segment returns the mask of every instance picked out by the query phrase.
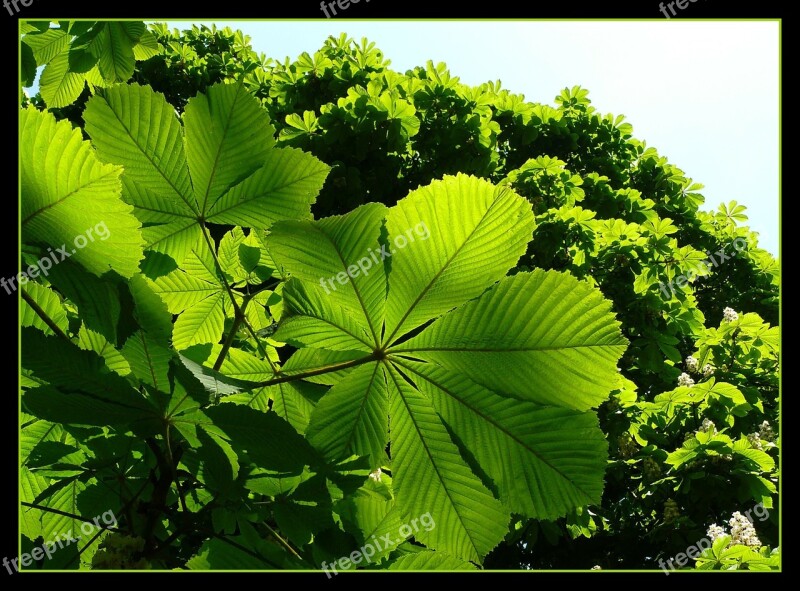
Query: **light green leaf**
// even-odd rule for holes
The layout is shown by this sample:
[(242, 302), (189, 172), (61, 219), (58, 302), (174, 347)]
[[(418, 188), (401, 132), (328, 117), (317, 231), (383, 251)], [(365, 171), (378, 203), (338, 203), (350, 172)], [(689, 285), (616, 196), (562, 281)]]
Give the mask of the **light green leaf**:
[(21, 130), (20, 153), (22, 188), (22, 222), (23, 242), (43, 244), (66, 251), (55, 255), (61, 261), (66, 255), (98, 276), (112, 269), (127, 279), (137, 272), (143, 244), (139, 222), (132, 212), (132, 208), (121, 200), (120, 167), (100, 163), (88, 142), (83, 141), (79, 130), (73, 130), (67, 120), (57, 122), (52, 114), (30, 108), (21, 113)]
[(352, 330), (354, 324), (369, 335), (369, 342), (376, 346), (379, 342), (387, 286), (379, 239), (382, 221), (387, 208), (378, 204), (367, 204), (345, 215), (328, 218), (314, 222), (286, 221), (275, 224), (267, 238), (267, 246), (276, 263), (305, 284), (308, 301), (327, 300), (332, 307), (340, 306), (354, 319), (348, 328)]
[(465, 463), (430, 401), (410, 385), (396, 369), (390, 368), (388, 378), (390, 401), (393, 486), (401, 513), (407, 524), (410, 519), (429, 513), (437, 526), (429, 531), (419, 531), (415, 535), (422, 543), (435, 550), (442, 550), (464, 559), (478, 562), (502, 540), (507, 530), (510, 514), (491, 494)]
[(586, 410), (600, 404), (608, 395), (617, 373), (616, 362), (625, 350), (627, 344), (612, 313), (610, 304), (599, 291), (567, 274), (537, 269), (532, 273), (521, 273), (503, 280), (481, 296), (438, 320), (416, 337), (396, 348), (392, 352), (414, 355), (470, 377), (474, 381), (498, 393), (540, 404)]
[(461, 560), (442, 552), (428, 551), (424, 550), (419, 552), (414, 553), (403, 556), (392, 562), (389, 567), (389, 571), (423, 571), (438, 570), (445, 571), (476, 570), (475, 566), (469, 562)]
[(77, 100), (85, 86), (85, 78), (83, 74), (72, 72), (69, 68), (69, 53), (65, 50), (46, 65), (41, 76), (39, 90), (42, 98), (49, 108), (66, 107)]
[(311, 218), (310, 207), (321, 189), (330, 168), (311, 155), (292, 148), (276, 148), (266, 152), (260, 169), (219, 198), (208, 210), (207, 218), (211, 223), (237, 225), (247, 227), (267, 228), (277, 220)]
[(188, 102), (183, 116), (186, 133), (186, 153), (195, 192), (201, 211), (211, 213), (215, 204), (226, 191), (252, 174), (263, 165), (270, 149), (274, 144), (274, 131), (266, 112), (255, 98), (246, 91), (242, 83), (228, 85), (220, 84), (210, 87), (206, 95), (198, 95)]
[(369, 456), (372, 468), (380, 467), (388, 439), (388, 394), (385, 375), (381, 364), (374, 362), (358, 367), (324, 395), (312, 414), (306, 436), (313, 445), (326, 456), (335, 459), (346, 459), (352, 455)]
[(386, 304), (386, 342), (390, 342), (435, 317), (478, 295), (504, 275), (524, 253), (535, 225), (530, 204), (508, 188), (496, 187), (487, 181), (463, 175), (444, 179), (412, 192), (389, 211), (386, 224), (393, 252), (389, 282), (390, 295)]
[(404, 369), (422, 393), (429, 398), (443, 420), (454, 432), (498, 486), (501, 500), (515, 513), (541, 520), (554, 520), (576, 507), (599, 503), (602, 494), (607, 444), (594, 412), (579, 412), (569, 409), (540, 406), (496, 395), (461, 375), (427, 364), (396, 360), (396, 364)]

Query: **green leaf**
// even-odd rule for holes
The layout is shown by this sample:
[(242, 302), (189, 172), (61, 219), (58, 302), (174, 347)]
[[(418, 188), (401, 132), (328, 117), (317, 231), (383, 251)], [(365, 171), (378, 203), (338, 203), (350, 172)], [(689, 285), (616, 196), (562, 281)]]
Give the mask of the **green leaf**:
[(316, 402), (324, 393), (324, 387), (304, 382), (290, 382), (280, 384), (269, 388), (273, 402), (272, 410), (294, 427), (300, 434), (305, 433), (309, 424), (311, 415), (315, 407)]
[[(68, 320), (60, 299), (57, 294), (50, 289), (34, 282), (30, 282), (22, 288), (34, 301), (37, 305), (64, 333), (68, 332)], [(20, 298), (20, 326), (32, 326), (48, 334), (55, 334), (52, 330), (32, 307), (24, 300)]]
[(133, 76), (135, 66), (134, 47), (146, 29), (143, 22), (121, 22), (111, 21), (98, 24), (102, 28), (98, 31), (89, 45), (90, 50), (97, 58), (101, 74), (107, 83), (125, 82)]
[[(332, 349), (366, 360), (369, 349), (376, 362), (322, 376), (333, 388), (319, 400), (305, 433), (327, 456), (367, 455), (375, 466), (386, 439), (386, 412), (382, 395), (374, 395), (376, 366), (383, 366), (389, 380), (389, 432), (393, 485), (400, 517), (410, 520), (429, 510), (439, 526), (430, 532), (417, 532), (419, 542), (477, 563), (504, 537), (510, 512), (552, 520), (576, 507), (599, 501), (602, 490), (606, 443), (593, 412), (583, 412), (604, 400), (617, 380), (616, 362), (626, 348), (618, 325), (600, 291), (563, 273), (538, 271), (501, 278), (525, 250), (533, 223), (529, 205), (509, 191), (469, 177), (453, 177), (416, 192), (388, 211), (367, 204), (346, 215), (313, 222), (280, 222), (272, 228), (266, 244), (275, 261), (293, 277), (283, 291), (285, 310), (276, 337), (301, 348), (282, 369), (336, 366)], [(377, 269), (348, 268), (373, 249), (382, 251)], [(425, 211), (430, 215), (441, 236), (420, 226)], [(500, 504), (487, 487), (493, 479), (493, 489), (507, 506)], [(440, 212), (440, 200), (454, 204)], [(394, 282), (400, 268), (406, 281)], [(500, 260), (501, 268), (483, 270)], [(472, 463), (461, 457), (461, 444)], [(391, 244), (397, 250), (382, 255)]]
[(420, 391), (430, 399), (441, 417), (498, 486), (501, 500), (515, 513), (541, 520), (554, 520), (576, 507), (599, 503), (602, 494), (607, 443), (594, 412), (579, 412), (565, 408), (546, 407), (499, 396), (472, 382), (467, 378), (432, 365), (398, 360), (397, 365), (405, 369)]
[[(49, 483), (47, 479), (23, 466), (20, 469), (20, 501), (30, 503), (44, 491), (47, 489)], [(41, 514), (40, 510), (25, 506), (20, 505), (20, 533), (32, 540), (37, 539), (42, 533), (41, 518)]]
[(21, 72), (21, 77), (20, 81), (22, 86), (28, 88), (32, 86), (36, 78), (37, 64), (32, 50), (29, 45), (22, 43), (20, 46), (21, 56), (20, 54)]
[(413, 388), (398, 371), (392, 368), (388, 377), (390, 400), (393, 485), (399, 508), (406, 523), (427, 513), (433, 516), (436, 526), (430, 531), (420, 531), (415, 534), (420, 541), (432, 549), (441, 550), (467, 560), (478, 562), (501, 541), (507, 531), (510, 515), (472, 472), (461, 456), (430, 401)]
[(394, 571), (423, 571), (438, 570), (447, 571), (470, 570), (476, 570), (475, 566), (469, 562), (464, 561), (442, 552), (428, 551), (424, 551), (417, 552), (403, 556), (393, 561), (389, 566), (389, 570)]
[(616, 362), (625, 350), (627, 342), (621, 335), (609, 303), (599, 291), (567, 274), (537, 269), (532, 273), (521, 273), (503, 280), (481, 296), (438, 320), (416, 337), (394, 349), (394, 353), (408, 354), (435, 362), (452, 371), (462, 372), (476, 382), (498, 393), (536, 403), (585, 410), (598, 405), (608, 396), (609, 386), (616, 378)]
[(323, 182), (329, 168), (312, 157), (293, 150), (274, 149), (273, 129), (263, 106), (240, 85), (217, 84), (189, 101), (184, 113), (182, 127), (173, 108), (162, 95), (145, 86), (131, 85), (114, 86), (89, 100), (84, 116), (86, 128), (102, 158), (125, 167), (122, 177), (125, 195), (142, 223), (147, 248), (169, 255), (180, 266), (192, 250), (202, 251), (202, 226), (207, 223), (232, 223), (236, 225), (265, 227), (285, 216), (309, 217), (310, 206)]
[[(462, 175), (438, 181), (411, 193), (390, 210), (386, 223), (389, 236), (393, 239), (389, 290), (391, 295), (386, 304), (386, 341), (390, 342), (435, 317), (478, 295), (504, 275), (524, 253), (534, 227), (531, 205), (506, 187), (496, 187), (487, 181)], [(502, 240), (503, 248), (497, 248)]]
[(139, 38), (137, 43), (133, 46), (134, 58), (138, 61), (147, 60), (158, 55), (160, 47), (156, 38), (150, 31), (144, 31)]
[(106, 371), (103, 359), (94, 352), (81, 350), (74, 344), (55, 336), (48, 336), (33, 328), (22, 328), (21, 333), (22, 355), (23, 365), (36, 376), (54, 385), (61, 386), (72, 391), (81, 391), (102, 398), (113, 399), (118, 396), (137, 394), (124, 379), (116, 374)]
[(174, 325), (173, 340), (175, 348), (180, 351), (197, 344), (218, 342), (223, 332), (225, 316), (225, 294), (219, 292), (203, 300), (181, 315)]
[(120, 167), (100, 163), (88, 142), (82, 141), (80, 130), (73, 130), (67, 120), (57, 122), (52, 114), (31, 109), (21, 111), (21, 130), (20, 153), (22, 188), (22, 238), (25, 243), (41, 243), (64, 251), (51, 255), (61, 261), (67, 256), (98, 276), (112, 270), (127, 278), (137, 272), (143, 245), (139, 222), (133, 214), (131, 207), (122, 201), (119, 177), (122, 171)]
[(317, 348), (323, 348), (336, 351), (371, 351), (370, 336), (365, 328), (361, 326), (343, 309), (335, 308), (331, 310), (325, 297), (319, 290), (306, 288), (305, 284), (292, 279), (285, 286), (283, 292), (284, 301), (291, 315), (284, 316), (277, 331), (274, 336), (276, 340), (297, 346), (312, 345)]
[(31, 413), (47, 420), (78, 424), (95, 424), (130, 423), (154, 415), (154, 410), (144, 398), (130, 386), (124, 378), (107, 370), (102, 357), (91, 351), (83, 351), (73, 344), (54, 336), (47, 336), (33, 328), (22, 328), (22, 365), (31, 370), (35, 376), (50, 383), (53, 387), (44, 387), (29, 391), (24, 398), (24, 403)]
[(310, 426), (306, 432), (306, 436), (313, 445), (326, 456), (337, 459), (346, 459), (352, 455), (369, 456), (372, 468), (380, 467), (388, 439), (388, 392), (383, 367), (378, 363), (370, 363), (358, 367), (326, 393), (311, 415)]
[(61, 29), (47, 28), (44, 32), (27, 34), (22, 38), (22, 42), (31, 49), (38, 65), (43, 65), (48, 63), (53, 60), (56, 56), (60, 55), (68, 48), (70, 40), (70, 36)]
[(250, 550), (248, 542), (238, 535), (229, 542), (224, 539), (215, 538), (204, 542), (198, 553), (187, 562), (187, 566), (190, 570), (209, 571), (221, 571), (264, 570), (276, 566)]
[(196, 220), (199, 212), (191, 185), (184, 148), (183, 131), (173, 108), (160, 93), (154, 92), (150, 87), (135, 85), (119, 85), (106, 90), (102, 96), (94, 96), (88, 102), (84, 115), (86, 129), (102, 159), (124, 166), (122, 180), (126, 197), (145, 226), (143, 232), (147, 247), (171, 255), (180, 265), (186, 255), (202, 240), (200, 228)]
[(202, 385), (210, 393), (217, 395), (222, 395), (233, 394), (252, 389), (255, 385), (254, 383), (229, 377), (209, 368), (197, 363), (184, 355), (178, 355), (181, 362)]
[(311, 155), (292, 148), (276, 148), (265, 153), (261, 167), (245, 180), (222, 195), (208, 210), (208, 222), (262, 228), (270, 227), (275, 221), (283, 219), (301, 219), (311, 217), (310, 208), (325, 181), (330, 168)]
[(86, 328), (97, 332), (112, 344), (121, 344), (129, 335), (129, 310), (123, 310), (121, 303), (125, 285), (104, 280), (89, 272), (75, 262), (65, 260), (49, 270), (48, 278), (57, 290), (76, 306)]
[(211, 214), (220, 197), (233, 186), (252, 174), (262, 166), (274, 142), (274, 129), (270, 124), (267, 114), (256, 99), (245, 90), (243, 83), (228, 85), (220, 84), (209, 88), (207, 95), (198, 95), (188, 102), (184, 115), (187, 160), (191, 171), (192, 181), (200, 210)]
[(80, 328), (78, 335), (78, 344), (81, 349), (89, 351), (93, 351), (103, 358), (108, 369), (122, 376), (128, 376), (131, 372), (131, 368), (124, 356), (102, 335), (84, 326)]
[(323, 323), (310, 321), (313, 329), (321, 328), (321, 324), (326, 323), (344, 333), (340, 338), (361, 340), (363, 332), (368, 335), (370, 346), (378, 345), (380, 339), (387, 285), (382, 259), (380, 239), (381, 225), (387, 208), (378, 204), (367, 204), (345, 215), (328, 218), (314, 222), (294, 221), (279, 222), (273, 226), (267, 240), (267, 247), (276, 263), (305, 284), (304, 305), (294, 312), (300, 314), (305, 310), (313, 315), (314, 303), (324, 299), (335, 306), (341, 306), (343, 315), (349, 314), (352, 320), (345, 323), (341, 317), (322, 319)]
[(319, 457), (304, 438), (299, 435), (290, 425), (274, 413), (265, 413), (240, 405), (222, 404), (208, 409), (206, 413), (216, 427), (223, 432), (235, 447), (246, 450), (251, 460), (259, 467), (297, 474), (301, 473), (304, 466), (319, 463)]
[(39, 90), (42, 98), (49, 108), (65, 107), (76, 101), (84, 89), (85, 83), (85, 78), (83, 74), (71, 71), (69, 61), (69, 51), (64, 51), (46, 64), (41, 76)]

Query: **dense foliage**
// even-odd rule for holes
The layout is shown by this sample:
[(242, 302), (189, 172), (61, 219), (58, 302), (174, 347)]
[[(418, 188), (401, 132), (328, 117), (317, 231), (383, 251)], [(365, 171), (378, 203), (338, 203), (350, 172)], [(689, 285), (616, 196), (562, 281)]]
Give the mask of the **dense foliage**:
[[(778, 566), (779, 263), (759, 246), (736, 202), (704, 212), (700, 185), (638, 139), (623, 118), (597, 113), (580, 87), (562, 90), (552, 105), (531, 103), (493, 83), (466, 87), (440, 63), (398, 74), (373, 43), (331, 37), (318, 52), (280, 63), (255, 53), (242, 32), (202, 27), (180, 32), (157, 25), (58, 22), (22, 24), (23, 82), (29, 88), (41, 65), (40, 94), (22, 100), (21, 135), (23, 266), (43, 270), (18, 281), (22, 301), (22, 550), (30, 549), (111, 509), (119, 517), (115, 528), (35, 563), (42, 568), (329, 568), (453, 569), (460, 568), (658, 568), (706, 536), (713, 542), (695, 567), (764, 569)], [(364, 548), (388, 533), (395, 540), (367, 557)], [(72, 244), (75, 252), (57, 258), (51, 252)], [(758, 505), (754, 525), (740, 516)]]

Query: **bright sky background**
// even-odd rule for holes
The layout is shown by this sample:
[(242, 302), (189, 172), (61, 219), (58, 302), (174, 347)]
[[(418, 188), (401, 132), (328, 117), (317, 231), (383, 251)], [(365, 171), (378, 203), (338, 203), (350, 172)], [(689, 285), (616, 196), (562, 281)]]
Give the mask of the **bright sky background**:
[[(707, 210), (732, 199), (747, 206), (750, 228), (760, 233), (760, 245), (777, 255), (779, 240), (779, 24), (775, 22), (721, 22), (664, 20), (651, 22), (454, 21), (357, 21), (336, 18), (319, 21), (213, 21), (250, 34), (254, 49), (278, 60), (319, 49), (327, 36), (345, 32), (357, 39), (365, 36), (376, 43), (400, 73), (429, 60), (446, 62), (452, 73), (471, 85), (499, 79), (508, 90), (525, 95), (528, 101), (550, 103), (562, 88), (577, 85), (589, 89), (593, 105), (604, 113), (624, 114), (633, 127), (635, 137), (645, 140), (697, 182), (703, 183)], [(170, 22), (171, 27), (187, 28), (190, 23)]]

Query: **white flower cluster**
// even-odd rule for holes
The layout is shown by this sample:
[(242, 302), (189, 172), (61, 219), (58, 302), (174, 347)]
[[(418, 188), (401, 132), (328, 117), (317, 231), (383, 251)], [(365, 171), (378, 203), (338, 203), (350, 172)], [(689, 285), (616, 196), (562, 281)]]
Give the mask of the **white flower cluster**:
[[(714, 374), (715, 370), (714, 366), (709, 363), (705, 364), (700, 370), (699, 360), (692, 356), (688, 356), (685, 360), (685, 364), (688, 372), (695, 374), (701, 374), (706, 378), (707, 378)], [(693, 385), (694, 383), (687, 373), (683, 373), (679, 378), (679, 385)]]
[(379, 481), (381, 480), (382, 470), (379, 468), (369, 474), (369, 478), (375, 481)]
[(729, 307), (726, 307), (723, 311), (723, 320), (730, 323), (736, 321), (739, 317), (736, 311)]
[(727, 535), (727, 533), (723, 527), (715, 524), (712, 524), (707, 530), (707, 536), (712, 542), (712, 543), (722, 536)]
[(733, 513), (732, 518), (728, 521), (731, 528), (731, 537), (732, 535), (731, 545), (743, 545), (753, 547), (760, 547), (761, 543), (756, 534), (755, 528), (749, 519), (737, 511)]
[[(730, 533), (731, 539), (728, 546), (741, 545), (752, 547), (761, 547), (761, 542), (757, 535), (752, 522), (738, 511), (733, 513), (731, 518), (728, 522), (731, 529)], [(713, 543), (719, 538), (728, 534), (724, 527), (713, 523), (707, 530), (707, 536)]]
[(709, 433), (716, 436), (717, 432), (714, 422), (709, 419), (705, 418), (702, 423), (702, 425), (698, 432)]
[(752, 433), (747, 435), (747, 438), (753, 448), (764, 451), (759, 433)]
[(774, 432), (769, 422), (765, 420), (760, 426), (759, 435), (761, 440), (772, 441), (774, 437)]

